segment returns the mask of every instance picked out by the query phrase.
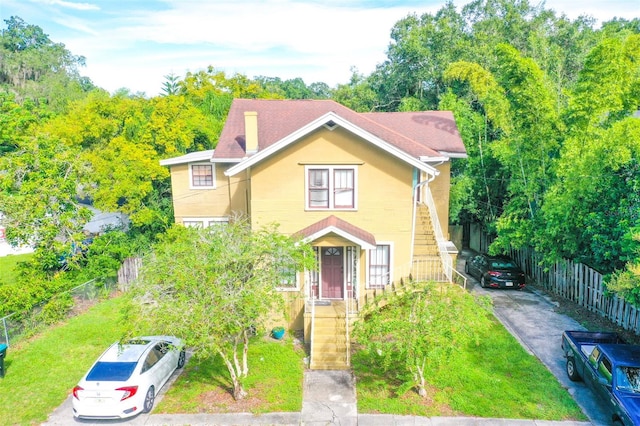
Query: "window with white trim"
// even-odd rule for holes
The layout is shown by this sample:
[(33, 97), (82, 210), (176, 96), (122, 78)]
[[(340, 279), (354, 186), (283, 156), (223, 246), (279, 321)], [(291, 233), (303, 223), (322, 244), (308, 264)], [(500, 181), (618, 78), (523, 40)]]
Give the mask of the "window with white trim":
[(215, 175), (215, 165), (209, 162), (210, 163), (198, 163), (190, 164), (189, 170), (190, 186), (191, 189), (210, 189), (215, 188), (216, 184)]
[(383, 288), (390, 283), (391, 275), (391, 246), (387, 244), (380, 245), (377, 245), (375, 249), (369, 250), (368, 269), (368, 284), (369, 288)]
[(285, 266), (281, 268), (281, 276), (278, 287), (279, 290), (298, 290), (298, 273), (294, 268)]
[(356, 209), (356, 193), (357, 171), (356, 167), (344, 166), (306, 166), (306, 209)]
[(215, 226), (226, 225), (230, 222), (228, 217), (209, 217), (207, 218), (184, 218), (182, 221), (182, 225), (186, 227), (210, 227)]

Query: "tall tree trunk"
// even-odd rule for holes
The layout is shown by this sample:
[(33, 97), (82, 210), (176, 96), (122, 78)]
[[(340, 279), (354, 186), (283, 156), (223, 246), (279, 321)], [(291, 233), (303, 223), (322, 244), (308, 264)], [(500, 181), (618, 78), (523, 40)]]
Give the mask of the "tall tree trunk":
[(243, 333), (243, 364), (242, 375), (243, 377), (247, 377), (248, 373), (248, 353), (249, 339), (247, 330), (245, 329)]
[[(239, 379), (238, 375), (234, 366), (230, 359), (228, 358), (224, 352), (220, 351), (217, 353), (219, 353), (228, 369), (232, 381), (233, 389), (233, 393), (232, 391), (233, 398), (237, 401), (244, 399), (247, 395), (242, 386)], [(234, 351), (234, 358), (235, 356), (235, 349)]]
[(426, 387), (426, 385), (424, 377), (424, 371), (423, 366), (417, 366), (418, 384), (417, 382), (418, 388), (418, 393), (422, 398), (426, 398), (427, 394)]

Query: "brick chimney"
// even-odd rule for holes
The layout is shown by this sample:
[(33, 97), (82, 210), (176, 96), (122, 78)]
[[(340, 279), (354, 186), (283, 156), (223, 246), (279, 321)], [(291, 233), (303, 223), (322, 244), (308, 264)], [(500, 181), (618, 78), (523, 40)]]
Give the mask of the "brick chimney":
[(258, 150), (258, 113), (254, 111), (244, 111), (245, 125), (245, 150), (247, 154), (255, 154)]

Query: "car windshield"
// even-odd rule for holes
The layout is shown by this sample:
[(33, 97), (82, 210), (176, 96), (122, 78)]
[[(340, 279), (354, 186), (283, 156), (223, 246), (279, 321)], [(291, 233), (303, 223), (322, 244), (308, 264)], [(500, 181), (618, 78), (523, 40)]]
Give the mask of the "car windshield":
[(513, 261), (507, 260), (494, 260), (492, 261), (491, 262), (491, 267), (495, 269), (513, 269), (517, 268), (517, 266)]
[(88, 374), (86, 380), (89, 381), (124, 381), (128, 380), (136, 366), (137, 362), (98, 362), (91, 370)]
[(620, 390), (637, 393), (640, 393), (640, 368), (636, 367), (618, 367), (616, 370), (616, 376), (617, 388)]

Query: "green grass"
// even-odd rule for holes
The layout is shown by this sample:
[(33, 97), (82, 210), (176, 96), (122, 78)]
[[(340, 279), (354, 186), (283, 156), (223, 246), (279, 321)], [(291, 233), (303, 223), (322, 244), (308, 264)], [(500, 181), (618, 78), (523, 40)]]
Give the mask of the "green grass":
[(9, 347), (5, 361), (6, 375), (4, 379), (0, 379), (0, 393), (1, 397), (0, 410), (0, 418), (3, 424), (38, 424), (46, 420), (47, 416), (66, 399), (71, 390), (99, 355), (112, 343), (120, 338), (124, 332), (122, 326), (117, 320), (123, 298), (114, 298), (96, 305), (87, 312), (45, 332), (34, 339)]
[[(428, 398), (422, 399), (413, 390), (397, 395), (397, 379), (383, 374), (371, 360), (359, 353), (352, 358), (357, 381), (358, 410), (363, 413), (411, 414), (425, 416), (467, 416), (553, 420), (586, 420), (581, 411), (567, 392), (538, 360), (524, 351), (520, 345), (499, 323), (495, 322), (481, 345), (456, 354), (438, 371), (431, 371)], [(124, 334), (124, 327), (119, 320), (123, 297), (102, 301), (85, 313), (47, 331), (35, 338), (9, 348), (6, 362), (7, 374), (0, 382), (0, 418), (3, 424), (39, 424), (66, 399), (73, 387), (103, 350)], [(268, 338), (255, 337), (250, 344), (249, 377), (243, 381), (249, 396), (241, 402), (234, 402), (230, 393), (231, 385), (226, 369), (219, 357), (199, 360), (191, 359), (180, 376), (155, 409), (160, 413), (245, 412), (293, 412), (301, 410), (303, 378), (303, 351), (290, 340), (278, 341)]]
[(581, 410), (569, 394), (539, 360), (526, 352), (516, 340), (496, 321), (480, 345), (457, 353), (449, 359), (447, 363), (429, 374), (429, 386), (427, 398), (422, 398), (413, 390), (400, 394), (395, 393), (400, 384), (396, 378), (386, 375), (363, 353), (356, 354), (352, 359), (357, 382), (358, 410), (363, 413), (408, 414), (424, 416), (464, 416), (548, 420), (586, 420)]
[(270, 412), (299, 412), (302, 406), (303, 366), (304, 351), (295, 348), (291, 339), (279, 341), (266, 337), (255, 337), (249, 344), (249, 375), (243, 382), (243, 386), (248, 395), (244, 401), (235, 402), (230, 394), (232, 386), (226, 367), (219, 356), (206, 359), (189, 361), (184, 372), (167, 392), (158, 407), (158, 412), (170, 413), (239, 412), (265, 413)]
[[(9, 347), (5, 364), (7, 376), (0, 380), (0, 419), (2, 424), (40, 424), (67, 398), (71, 390), (95, 360), (109, 345), (123, 336), (126, 329), (120, 320), (120, 314), (125, 298), (119, 297), (104, 301), (94, 306), (85, 313), (53, 328), (28, 341)], [(249, 376), (244, 383), (249, 395), (246, 402), (252, 406), (242, 406), (249, 412), (300, 411), (302, 403), (303, 363), (304, 352), (295, 348), (291, 340), (277, 341), (270, 339), (255, 338), (250, 345)], [(226, 369), (218, 356), (200, 361), (190, 360), (185, 367), (183, 373), (158, 406), (155, 412), (203, 412), (203, 401), (213, 411), (232, 411), (240, 405), (223, 402), (231, 399), (229, 391), (231, 386)], [(217, 406), (209, 401), (211, 397), (220, 402)]]
[(28, 254), (11, 255), (0, 257), (0, 285), (2, 282), (9, 283), (16, 279), (16, 265), (20, 262), (26, 261), (34, 255), (31, 253), (26, 253)]

